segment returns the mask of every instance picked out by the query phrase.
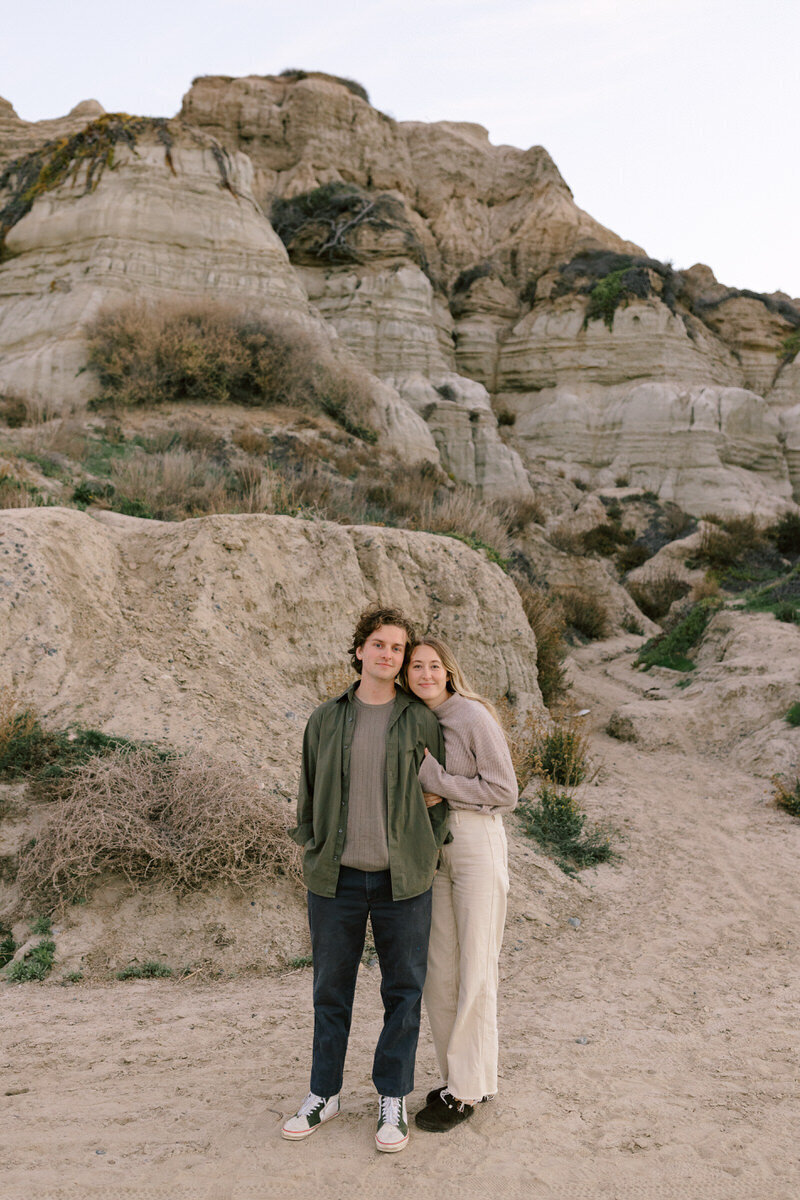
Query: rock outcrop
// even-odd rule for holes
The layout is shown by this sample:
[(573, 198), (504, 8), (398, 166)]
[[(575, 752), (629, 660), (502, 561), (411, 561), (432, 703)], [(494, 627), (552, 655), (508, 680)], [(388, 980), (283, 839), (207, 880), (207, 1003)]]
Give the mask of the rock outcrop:
[(786, 711), (797, 699), (797, 664), (800, 653), (800, 628), (777, 620), (772, 615), (721, 611), (713, 617), (694, 657), (697, 667), (681, 690), (675, 690), (676, 672), (654, 667), (645, 677), (650, 685), (646, 698), (621, 705), (617, 711), (641, 746), (652, 748), (670, 746), (696, 753), (698, 750), (720, 756), (750, 772), (767, 777), (775, 772), (796, 771), (800, 746), (800, 731), (785, 722)]
[(370, 602), (399, 604), (420, 627), (451, 639), (474, 685), (491, 696), (507, 695), (521, 712), (540, 708), (535, 641), (513, 585), (501, 569), (455, 539), (406, 531), (254, 515), (208, 517), (177, 523), (144, 521), (111, 513), (90, 516), (71, 509), (35, 508), (5, 511), (0, 520), (0, 651), (6, 680), (17, 684), (22, 699), (59, 724), (74, 720), (132, 737), (166, 741), (181, 748), (201, 746), (261, 771), (271, 783), (293, 790), (303, 727), (313, 707), (353, 679), (346, 653), (356, 616)]
[[(624, 477), (698, 513), (752, 511), (768, 518), (800, 497), (800, 383), (795, 361), (800, 302), (725, 286), (701, 263), (683, 272), (658, 262), (582, 212), (546, 150), (491, 145), (486, 130), (475, 124), (399, 122), (371, 107), (361, 85), (320, 72), (289, 71), (280, 76), (196, 79), (173, 122), (100, 116), (83, 131), (75, 161), (56, 187), (7, 167), (1, 194), (7, 257), (0, 267), (0, 389), (62, 408), (85, 402), (93, 388), (85, 366), (84, 328), (104, 304), (135, 293), (150, 298), (213, 296), (257, 309), (287, 312), (327, 330), (340, 354), (353, 356), (374, 378), (375, 426), (384, 445), (409, 462), (438, 461), (454, 478), (494, 495), (527, 494), (545, 465), (601, 487)], [(89, 101), (58, 122), (23, 123), (7, 102), (0, 106), (0, 157), (38, 149), (46, 136), (74, 134), (98, 109)], [(115, 122), (136, 134), (107, 147), (97, 132)], [(22, 194), (36, 197), (27, 214), (18, 208)]]
[[(101, 120), (86, 130), (86, 140), (95, 137), (98, 155), (113, 154), (113, 170), (77, 145), (73, 167), (51, 191), (43, 187), (31, 208), (7, 231), (0, 283), (0, 388), (49, 401), (56, 410), (84, 402), (92, 393), (92, 379), (81, 371), (86, 361), (84, 329), (104, 306), (132, 297), (168, 299), (207, 298), (236, 301), (251, 307), (279, 308), (311, 322), (307, 300), (278, 239), (256, 205), (251, 192), (252, 169), (245, 155), (227, 155), (213, 140), (178, 125), (141, 121), (133, 123), (130, 137), (111, 140), (125, 123), (112, 127)], [(19, 177), (8, 178), (3, 200), (13, 196)]]

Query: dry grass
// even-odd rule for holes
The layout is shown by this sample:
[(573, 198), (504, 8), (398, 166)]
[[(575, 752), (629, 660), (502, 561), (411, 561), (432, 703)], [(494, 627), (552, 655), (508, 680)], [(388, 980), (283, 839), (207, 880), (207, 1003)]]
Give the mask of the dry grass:
[(21, 481), (9, 476), (0, 476), (0, 509), (23, 508), (42, 505), (42, 498), (36, 493), (30, 492)]
[(607, 636), (610, 626), (609, 614), (605, 605), (599, 597), (581, 588), (575, 587), (562, 589), (557, 595), (561, 603), (566, 623), (589, 640), (598, 640)]
[(21, 852), (17, 880), (23, 903), (63, 905), (83, 897), (104, 872), (121, 872), (134, 886), (156, 879), (174, 889), (192, 889), (217, 880), (241, 886), (281, 874), (300, 880), (300, 856), (272, 802), (251, 778), (230, 764), (200, 754), (163, 760), (144, 749), (93, 758), (66, 777), (38, 839)]
[(31, 425), (38, 425), (50, 420), (56, 415), (56, 411), (50, 402), (34, 397), (24, 397), (14, 394), (6, 393), (0, 397), (0, 420), (10, 428), (18, 428)]
[(566, 674), (563, 662), (566, 652), (564, 636), (566, 625), (562, 606), (558, 600), (532, 585), (518, 573), (513, 573), (512, 579), (519, 593), (523, 609), (536, 639), (538, 681), (544, 703), (549, 706), (561, 696), (566, 688)]
[(500, 697), (494, 703), (508, 744), (519, 792), (523, 791), (534, 774), (532, 747), (540, 725), (530, 713), (521, 721), (505, 697)]
[(22, 707), (13, 689), (6, 684), (0, 687), (0, 771), (11, 754), (12, 747), (21, 742), (28, 742), (38, 723), (36, 715), (32, 710)]
[(102, 390), (98, 402), (126, 407), (188, 401), (207, 404), (280, 405), (326, 413), (354, 435), (374, 441), (372, 383), (368, 374), (360, 368), (338, 362), (324, 336), (290, 317), (250, 313), (234, 306), (204, 301), (163, 303), (157, 306), (134, 301), (102, 314), (88, 331), (89, 349), (88, 365), (94, 372)]
[(232, 437), (233, 443), (249, 455), (264, 455), (270, 450), (272, 442), (268, 435), (250, 425), (243, 425), (234, 431)]
[(482, 500), (469, 488), (456, 486), (452, 491), (423, 501), (411, 527), (435, 533), (449, 533), (489, 546), (502, 558), (508, 557), (513, 549), (507, 526), (502, 514), (488, 502)]
[(690, 590), (690, 585), (673, 571), (667, 570), (659, 574), (635, 581), (629, 580), (626, 585), (627, 590), (639, 609), (652, 620), (657, 621), (666, 615), (674, 601), (683, 598)]
[(81, 461), (87, 452), (88, 437), (83, 424), (75, 420), (60, 418), (54, 418), (44, 423), (36, 425), (21, 432), (18, 436), (18, 447), (24, 452), (37, 455), (60, 455), (76, 461)]

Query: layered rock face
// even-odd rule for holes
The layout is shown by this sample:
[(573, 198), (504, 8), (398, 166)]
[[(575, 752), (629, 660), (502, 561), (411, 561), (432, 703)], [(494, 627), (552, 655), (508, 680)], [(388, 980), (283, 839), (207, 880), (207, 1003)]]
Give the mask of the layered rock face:
[[(210, 297), (320, 323), (342, 355), (352, 354), (374, 377), (375, 425), (383, 443), (409, 462), (438, 461), (453, 477), (493, 495), (524, 494), (547, 463), (586, 483), (604, 485), (624, 476), (697, 513), (752, 510), (769, 517), (800, 496), (800, 375), (794, 361), (800, 302), (724, 287), (703, 264), (679, 273), (653, 260), (581, 211), (545, 149), (491, 146), (485, 128), (472, 124), (398, 122), (371, 107), (361, 86), (323, 73), (295, 71), (279, 77), (201, 77), (185, 96), (179, 121), (145, 123), (133, 143), (114, 145), (112, 169), (98, 170), (81, 159), (56, 188), (41, 188), (29, 212), (19, 217), (20, 177), (7, 170), (0, 202), (12, 216), (0, 272), (0, 390), (38, 398), (56, 409), (85, 402), (93, 389), (85, 365), (84, 328), (103, 306), (134, 294), (149, 298)], [(58, 122), (25, 123), (8, 104), (0, 107), (0, 161), (37, 147), (45, 136), (71, 133), (97, 111), (89, 101)], [(285, 229), (274, 206), (299, 204), (305, 218)]]
[[(283, 247), (255, 203), (251, 192), (252, 169), (246, 156), (225, 154), (212, 140), (171, 123), (166, 129), (166, 144), (155, 126), (144, 124), (133, 145), (123, 142), (113, 146), (113, 169), (98, 168), (92, 181), (87, 176), (92, 162), (76, 160), (75, 169), (53, 191), (43, 191), (30, 210), (9, 231), (4, 242), (6, 259), (0, 270), (0, 389), (39, 397), (57, 409), (81, 403), (92, 394), (91, 377), (80, 372), (86, 361), (84, 329), (106, 305), (132, 298), (175, 300), (203, 297), (286, 311), (310, 322), (306, 297), (290, 266)], [(14, 189), (15, 179), (7, 183), (6, 196)]]
[(10, 102), (0, 96), (0, 168), (10, 161), (30, 152), (47, 140), (68, 137), (84, 128), (88, 122), (102, 115), (105, 110), (96, 100), (81, 101), (65, 117), (31, 122), (21, 119)]
[(508, 696), (521, 712), (540, 710), (535, 641), (514, 586), (500, 568), (453, 538), (372, 527), (352, 527), (273, 516), (219, 516), (174, 523), (151, 522), (104, 512), (94, 518), (73, 509), (35, 508), (6, 511), (0, 518), (0, 538), (9, 551), (0, 568), (0, 651), (7, 675), (19, 683), (22, 698), (55, 721), (78, 721), (136, 738), (164, 740), (183, 748), (198, 746), (268, 772), (269, 780), (294, 792), (303, 728), (311, 709), (354, 679), (346, 652), (359, 611), (376, 602), (400, 606), (422, 630), (436, 631), (458, 647), (459, 658), (476, 687), (490, 696)]

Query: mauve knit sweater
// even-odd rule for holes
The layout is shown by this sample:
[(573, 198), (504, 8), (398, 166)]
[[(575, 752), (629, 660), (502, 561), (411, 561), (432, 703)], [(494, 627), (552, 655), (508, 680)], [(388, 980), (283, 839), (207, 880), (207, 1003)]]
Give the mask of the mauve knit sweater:
[(430, 755), (426, 756), (419, 772), (419, 778), (424, 790), (444, 797), (450, 807), (456, 809), (475, 809), (486, 812), (514, 809), (518, 796), (516, 780), (506, 739), (500, 727), (480, 702), (454, 694), (433, 709), (442, 727), (446, 753), (446, 770)]

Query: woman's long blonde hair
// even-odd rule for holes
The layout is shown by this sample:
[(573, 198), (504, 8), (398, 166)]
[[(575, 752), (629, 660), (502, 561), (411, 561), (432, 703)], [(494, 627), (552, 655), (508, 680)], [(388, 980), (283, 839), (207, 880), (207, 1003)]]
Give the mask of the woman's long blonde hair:
[(415, 640), (401, 673), (403, 684), (408, 691), (408, 670), (414, 650), (420, 646), (426, 646), (434, 650), (446, 671), (448, 691), (479, 702), (483, 705), (502, 729), (499, 716), (495, 708), (489, 700), (473, 691), (466, 680), (453, 652), (447, 644), (436, 637), (425, 635)]

